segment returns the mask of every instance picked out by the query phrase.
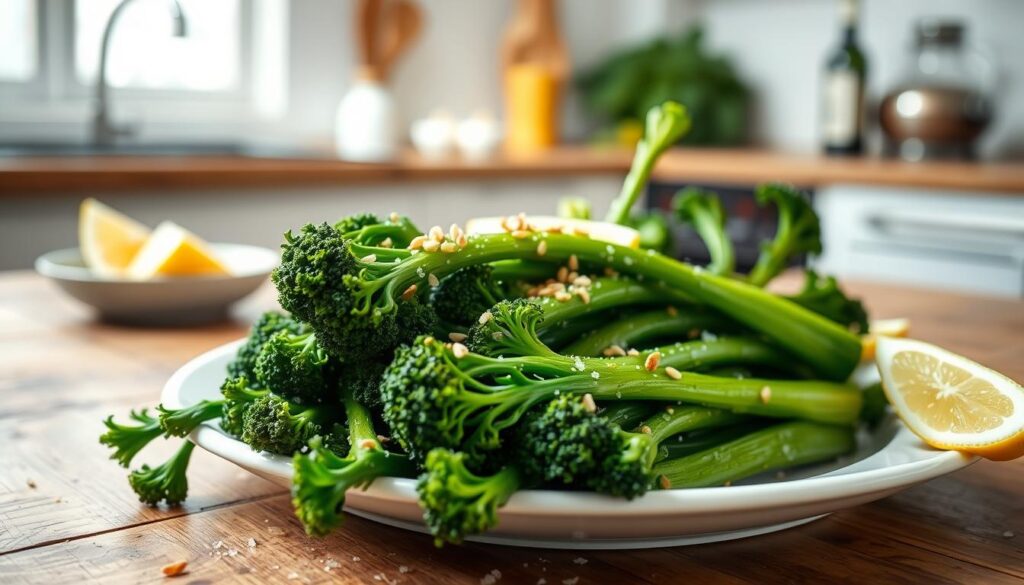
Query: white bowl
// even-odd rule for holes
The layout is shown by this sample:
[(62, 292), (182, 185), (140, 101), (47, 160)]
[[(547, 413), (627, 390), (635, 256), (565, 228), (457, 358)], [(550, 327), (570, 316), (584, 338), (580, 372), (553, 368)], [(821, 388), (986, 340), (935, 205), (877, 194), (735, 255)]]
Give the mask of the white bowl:
[(52, 251), (39, 257), (34, 264), (37, 272), (51, 280), (72, 297), (96, 309), (100, 318), (109, 321), (145, 325), (190, 325), (225, 318), (230, 306), (260, 287), (280, 260), (279, 253), (269, 249), (253, 246), (221, 243), (211, 245), (214, 252), (231, 271), (230, 275), (183, 277), (172, 277), (143, 281), (104, 278), (95, 274), (85, 266), (79, 248)]
[[(919, 483), (961, 469), (977, 459), (956, 452), (935, 450), (924, 444), (892, 416), (872, 431), (859, 434), (857, 451), (841, 460), (789, 471), (783, 476), (764, 474), (727, 487), (654, 491), (631, 501), (586, 492), (527, 490), (516, 493), (500, 512), (500, 524), (492, 531), (469, 540), (511, 545), (552, 548), (607, 549), (643, 548), (705, 543), (752, 536), (803, 524), (835, 511), (879, 499)], [(380, 522), (422, 532), (422, 511), (418, 505), (414, 479), (379, 478), (365, 491), (349, 490), (345, 509)], [(166, 407), (177, 408), (192, 405), (203, 399), (217, 399), (227, 366), (242, 341), (235, 341), (196, 357), (177, 371), (166, 384), (160, 400)], [(189, 436), (199, 446), (283, 487), (291, 484), (292, 468), (290, 457), (254, 452), (245, 444), (224, 433), (215, 423), (204, 423)], [(873, 367), (859, 373), (866, 378), (874, 371)]]

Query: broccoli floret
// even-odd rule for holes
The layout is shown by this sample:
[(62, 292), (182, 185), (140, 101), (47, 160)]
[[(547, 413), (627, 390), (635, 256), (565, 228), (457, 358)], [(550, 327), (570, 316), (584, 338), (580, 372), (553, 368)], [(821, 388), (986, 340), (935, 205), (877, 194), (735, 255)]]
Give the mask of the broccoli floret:
[(281, 331), (273, 335), (264, 345), (256, 361), (256, 378), (262, 386), (281, 396), (300, 404), (310, 404), (333, 398), (327, 391), (330, 383), (329, 356), (317, 343), (315, 335), (311, 332), (297, 334)]
[(443, 449), (434, 449), (427, 455), (423, 473), (418, 481), (417, 489), (424, 512), (425, 522), (435, 538), (435, 543), (440, 547), (444, 542), (461, 543), (465, 536), (485, 532), (498, 524), (497, 511), (521, 487), (521, 473), (514, 467), (509, 465), (491, 476), (481, 476), (474, 473), (468, 468), (465, 454)]
[(146, 408), (139, 411), (131, 410), (129, 418), (140, 424), (130, 425), (116, 423), (113, 419), (113, 415), (108, 416), (103, 422), (108, 430), (98, 438), (100, 443), (114, 449), (110, 458), (116, 460), (123, 467), (127, 468), (138, 453), (151, 442), (165, 433), (158, 417), (149, 416)]
[(285, 455), (290, 455), (299, 451), (315, 436), (327, 434), (340, 419), (339, 413), (336, 408), (325, 404), (305, 407), (293, 404), (285, 399), (272, 393), (268, 393), (249, 404), (244, 413), (241, 439), (255, 451), (265, 451)]
[(296, 454), (293, 459), (294, 468), (292, 494), (296, 513), (309, 535), (325, 535), (340, 523), (346, 491), (351, 488), (365, 488), (379, 476), (410, 477), (415, 473), (415, 468), (407, 457), (384, 450), (374, 430), (370, 412), (353, 398), (351, 392), (345, 390), (345, 408), (349, 432), (347, 440), (350, 446), (346, 456), (339, 456), (337, 446), (325, 445), (319, 436), (309, 442), (310, 451), (305, 454)]
[(355, 400), (374, 411), (378, 410), (381, 404), (380, 391), (381, 378), (389, 362), (381, 360), (369, 360), (363, 363), (342, 368), (339, 375), (339, 385), (343, 392), (347, 390), (351, 392)]
[(160, 413), (159, 423), (166, 436), (185, 437), (194, 430), (203, 422), (216, 419), (222, 416), (225, 401), (221, 400), (215, 401), (203, 400), (191, 406), (180, 409), (168, 409), (161, 404), (157, 408)]
[(229, 378), (223, 382), (220, 390), (224, 400), (222, 411), (221, 426), (223, 430), (237, 438), (242, 438), (245, 413), (251, 404), (260, 398), (268, 394), (270, 390), (251, 388), (249, 384), (249, 379), (244, 376)]
[(381, 223), (379, 217), (373, 213), (363, 212), (343, 217), (334, 224), (335, 230), (342, 234), (351, 234), (357, 232), (363, 228)]
[(835, 278), (831, 276), (820, 276), (815, 271), (808, 269), (805, 273), (805, 281), (802, 289), (799, 293), (785, 297), (790, 300), (830, 320), (846, 327), (855, 333), (864, 334), (868, 332), (869, 324), (868, 317), (863, 305), (860, 300), (847, 297), (838, 284)]
[[(591, 393), (598, 400), (643, 400), (691, 402), (772, 417), (799, 418), (851, 425), (860, 410), (861, 395), (855, 387), (819, 381), (727, 379), (691, 373), (650, 372), (639, 365), (621, 361), (619, 367), (608, 367), (611, 360), (560, 356), (488, 357), (454, 346), (449, 348), (432, 338), (423, 338), (399, 349), (384, 375), (381, 387), (385, 417), (394, 436), (415, 461), (421, 461), (433, 448), (447, 448), (464, 452), (474, 464), (502, 445), (501, 432), (516, 425), (531, 407), (561, 394)], [(763, 400), (765, 386), (770, 388), (771, 400)]]
[(431, 290), (430, 301), (442, 323), (463, 326), (468, 326), (476, 322), (481, 314), (499, 301), (508, 297), (510, 292), (504, 284), (496, 281), (493, 275), (494, 270), (491, 265), (481, 264), (463, 268), (444, 278)]
[(295, 334), (302, 333), (305, 329), (304, 325), (284, 314), (274, 311), (269, 311), (262, 314), (260, 318), (254, 323), (245, 342), (239, 349), (234, 360), (228, 364), (228, 375), (233, 378), (245, 376), (252, 380), (256, 379), (255, 371), (257, 358), (265, 343), (275, 334), (283, 331)]
[(748, 276), (748, 281), (755, 286), (764, 286), (782, 271), (793, 258), (801, 254), (820, 254), (822, 249), (819, 219), (808, 199), (793, 187), (779, 184), (768, 184), (758, 186), (755, 192), (755, 197), (759, 205), (774, 204), (778, 212), (778, 226), (773, 240), (762, 244), (761, 252), (755, 265)]
[(731, 275), (735, 268), (735, 257), (732, 244), (726, 231), (726, 216), (717, 194), (692, 187), (678, 192), (672, 202), (673, 211), (680, 220), (692, 226), (704, 243), (709, 253), (711, 261), (706, 268), (711, 272), (720, 275)]
[(540, 302), (527, 299), (501, 300), (488, 309), (489, 317), (477, 320), (476, 324), (471, 328), (467, 340), (467, 346), (475, 352), (491, 356), (554, 356), (558, 355), (539, 339), (538, 326), (545, 321), (545, 314)]
[(388, 248), (406, 248), (414, 238), (422, 233), (407, 217), (393, 213), (385, 222), (373, 213), (358, 213), (341, 219), (334, 224), (335, 230), (346, 238), (364, 245)]
[(167, 461), (163, 464), (154, 468), (144, 465), (138, 470), (133, 471), (129, 477), (130, 485), (143, 503), (154, 506), (164, 501), (170, 506), (178, 505), (187, 498), (188, 486), (186, 473), (190, 458), (195, 445), (189, 441), (185, 441), (180, 449)]

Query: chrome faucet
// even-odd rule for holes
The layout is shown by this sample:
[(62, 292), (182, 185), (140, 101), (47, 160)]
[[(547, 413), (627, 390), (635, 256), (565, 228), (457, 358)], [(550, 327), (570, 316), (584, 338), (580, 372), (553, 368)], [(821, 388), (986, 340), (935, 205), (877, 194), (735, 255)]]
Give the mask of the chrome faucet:
[[(106, 76), (107, 60), (110, 41), (115, 24), (126, 6), (135, 0), (122, 0), (112, 12), (105, 26), (101, 43), (99, 67), (97, 76), (95, 98), (95, 111), (92, 124), (92, 143), (97, 146), (113, 146), (119, 138), (133, 135), (137, 129), (130, 125), (117, 125), (111, 120), (109, 102), (109, 89)], [(178, 38), (187, 36), (187, 28), (185, 14), (180, 0), (169, 0), (173, 8), (173, 35)]]

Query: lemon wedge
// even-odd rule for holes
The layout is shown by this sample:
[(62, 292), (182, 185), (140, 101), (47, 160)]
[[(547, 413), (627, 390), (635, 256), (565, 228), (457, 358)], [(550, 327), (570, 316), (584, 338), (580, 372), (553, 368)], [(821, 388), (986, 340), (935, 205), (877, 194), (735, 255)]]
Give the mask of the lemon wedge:
[(1010, 460), (1024, 455), (1024, 388), (1009, 378), (956, 354), (924, 342), (883, 336), (878, 338), (876, 361), (887, 397), (897, 413), (912, 431), (933, 447), (970, 453), (994, 460)]
[(585, 235), (594, 240), (631, 248), (638, 248), (640, 244), (640, 235), (635, 229), (622, 225), (606, 222), (538, 215), (529, 216), (511, 216), (485, 217), (470, 219), (466, 224), (466, 231), (468, 235), (483, 234), (498, 234), (514, 231), (521, 222), (521, 218), (525, 219), (528, 227), (533, 231), (559, 231), (563, 233)]
[(191, 232), (172, 222), (163, 222), (153, 232), (128, 267), (127, 274), (131, 279), (142, 280), (165, 276), (183, 276), (229, 274), (228, 269), (216, 256), (207, 243)]
[(910, 320), (905, 318), (896, 318), (892, 319), (874, 320), (869, 323), (869, 333), (861, 336), (862, 346), (861, 362), (869, 362), (875, 359), (877, 338), (880, 336), (905, 338), (909, 333), (910, 327)]
[(79, 218), (79, 245), (85, 264), (98, 275), (105, 277), (116, 277), (123, 276), (125, 271), (152, 232), (148, 227), (92, 198), (88, 198), (81, 203)]

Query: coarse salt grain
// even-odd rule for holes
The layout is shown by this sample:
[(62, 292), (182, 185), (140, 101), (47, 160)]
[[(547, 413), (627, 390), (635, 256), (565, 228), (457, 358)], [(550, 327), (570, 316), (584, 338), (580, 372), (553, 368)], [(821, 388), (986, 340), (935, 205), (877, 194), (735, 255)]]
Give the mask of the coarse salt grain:
[(361, 259), (362, 262), (367, 263), (372, 263), (376, 262), (377, 258), (378, 257), (374, 254), (369, 254)]
[(429, 286), (433, 287), (437, 287), (440, 283), (438, 277), (433, 273), (429, 273), (427, 277), (428, 282)]

